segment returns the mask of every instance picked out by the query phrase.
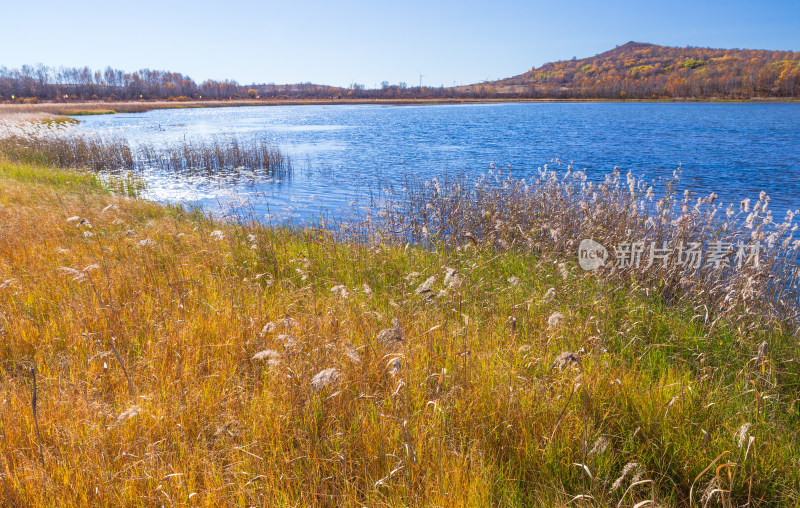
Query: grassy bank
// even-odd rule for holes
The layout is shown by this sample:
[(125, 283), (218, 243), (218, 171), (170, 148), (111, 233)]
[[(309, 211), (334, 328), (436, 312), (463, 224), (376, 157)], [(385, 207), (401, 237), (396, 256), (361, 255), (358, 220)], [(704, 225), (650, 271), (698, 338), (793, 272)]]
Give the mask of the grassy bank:
[(663, 298), (638, 283), (583, 272), (572, 259), (541, 249), (501, 249), (469, 240), (422, 249), (395, 242), (347, 243), (319, 230), (292, 231), (262, 227), (246, 220), (216, 223), (199, 214), (115, 195), (94, 175), (0, 162), (0, 473), (3, 504), (11, 506), (220, 506), (226, 504), (268, 506), (520, 506), (589, 505), (597, 506), (796, 505), (800, 500), (797, 340), (777, 326), (746, 329), (723, 318), (711, 324), (686, 300), (667, 306)]

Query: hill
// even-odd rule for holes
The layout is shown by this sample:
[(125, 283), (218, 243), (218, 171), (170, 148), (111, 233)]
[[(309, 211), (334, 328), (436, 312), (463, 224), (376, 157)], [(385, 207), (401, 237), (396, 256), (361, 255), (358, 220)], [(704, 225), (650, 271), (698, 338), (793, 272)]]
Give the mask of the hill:
[(794, 98), (800, 95), (800, 52), (736, 49), (718, 49), (691, 47), (669, 47), (637, 42), (628, 43), (592, 57), (547, 63), (522, 74), (494, 82), (487, 82), (459, 88), (459, 92), (490, 96), (515, 96), (553, 98), (726, 98), (779, 97)]

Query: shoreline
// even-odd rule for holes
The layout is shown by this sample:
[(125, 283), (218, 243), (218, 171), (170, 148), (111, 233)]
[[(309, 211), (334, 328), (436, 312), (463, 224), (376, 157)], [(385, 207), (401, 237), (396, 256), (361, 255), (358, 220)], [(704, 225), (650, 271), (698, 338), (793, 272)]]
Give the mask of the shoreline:
[(101, 114), (134, 113), (163, 109), (207, 108), (229, 107), (270, 106), (341, 105), (382, 105), (391, 106), (414, 105), (479, 104), (524, 103), (711, 103), (726, 104), (730, 103), (783, 104), (800, 103), (800, 99), (770, 98), (728, 99), (708, 99), (686, 98), (662, 99), (573, 99), (495, 98), (478, 99), (472, 98), (431, 98), (429, 99), (264, 99), (230, 100), (161, 101), (75, 102), (42, 102), (26, 104), (10, 103), (0, 103), (0, 119), (14, 119), (34, 121), (64, 119), (69, 117)]

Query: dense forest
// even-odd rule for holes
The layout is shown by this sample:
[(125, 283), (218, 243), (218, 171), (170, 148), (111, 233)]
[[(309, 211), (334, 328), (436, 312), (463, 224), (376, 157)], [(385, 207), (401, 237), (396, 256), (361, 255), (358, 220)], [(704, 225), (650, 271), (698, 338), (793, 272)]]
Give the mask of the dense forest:
[(199, 84), (182, 73), (145, 69), (130, 73), (109, 67), (102, 71), (87, 68), (53, 68), (40, 65), (11, 69), (0, 66), (0, 102), (13, 102), (109, 100), (172, 100), (279, 99), (325, 99), (348, 98), (370, 99), (445, 98), (571, 98), (582, 99), (759, 98), (796, 98), (800, 93), (800, 51), (732, 50), (689, 47), (680, 48), (630, 42), (610, 51), (588, 58), (548, 63), (523, 74), (502, 80), (457, 87), (410, 87), (403, 83), (393, 85), (384, 81), (379, 88), (369, 89), (357, 82), (345, 88), (307, 83), (286, 85), (264, 84), (243, 85), (231, 80), (207, 80)]

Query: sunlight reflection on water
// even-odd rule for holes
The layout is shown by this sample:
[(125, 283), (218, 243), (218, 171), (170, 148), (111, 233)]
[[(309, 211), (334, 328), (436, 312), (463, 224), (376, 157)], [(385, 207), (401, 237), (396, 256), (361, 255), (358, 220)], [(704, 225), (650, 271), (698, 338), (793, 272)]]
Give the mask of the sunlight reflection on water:
[(181, 175), (151, 168), (141, 175), (149, 184), (147, 196), (158, 201), (187, 203), (214, 210), (224, 203), (246, 200), (259, 215), (282, 209), (294, 219), (302, 219), (345, 208), (353, 200), (363, 203), (380, 194), (386, 185), (402, 186), (407, 177), (430, 177), (444, 173), (480, 175), (494, 162), (498, 168), (512, 167), (517, 177), (534, 177), (537, 169), (557, 157), (587, 172), (590, 179), (599, 180), (615, 167), (649, 178), (669, 177), (680, 162), (684, 168), (681, 186), (700, 192), (718, 192), (722, 201), (736, 201), (766, 189), (776, 213), (800, 206), (800, 104), (563, 103), (508, 103), (500, 104), (401, 106), (396, 107), (356, 105), (255, 107), (157, 110), (144, 113), (81, 117), (78, 129), (123, 136), (133, 144), (144, 142), (155, 144), (206, 138), (266, 139), (292, 158), (293, 176), (282, 181), (245, 171), (237, 175), (196, 172)]

